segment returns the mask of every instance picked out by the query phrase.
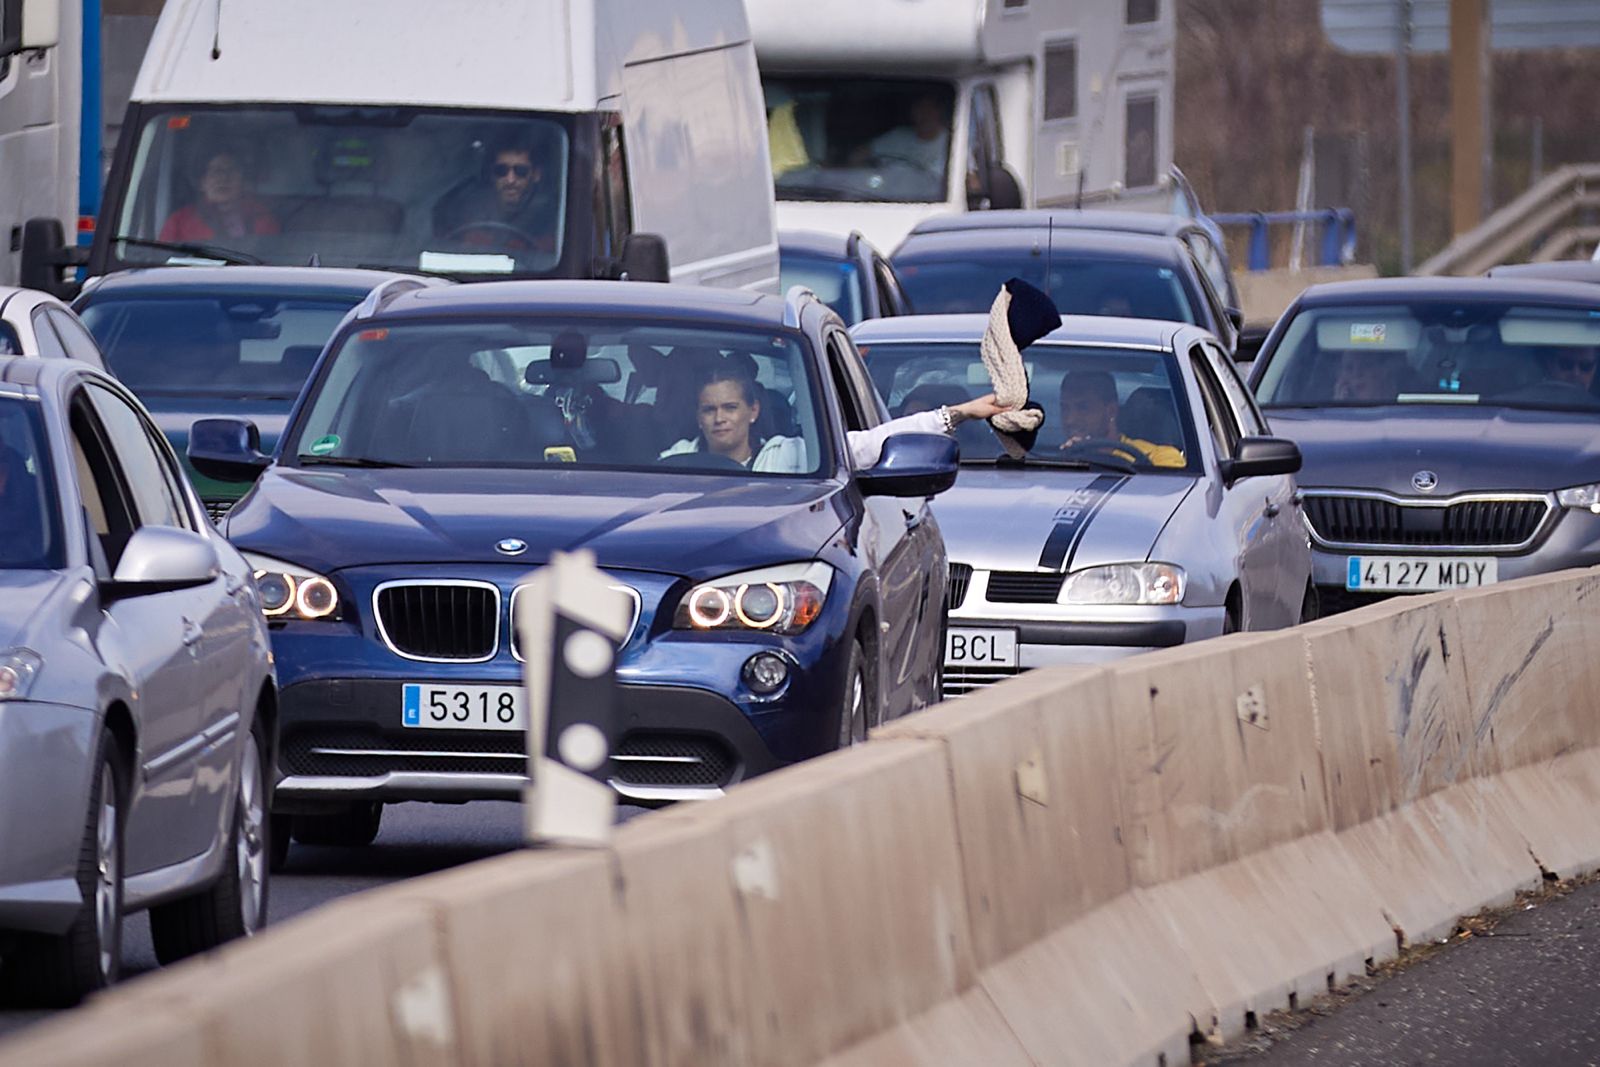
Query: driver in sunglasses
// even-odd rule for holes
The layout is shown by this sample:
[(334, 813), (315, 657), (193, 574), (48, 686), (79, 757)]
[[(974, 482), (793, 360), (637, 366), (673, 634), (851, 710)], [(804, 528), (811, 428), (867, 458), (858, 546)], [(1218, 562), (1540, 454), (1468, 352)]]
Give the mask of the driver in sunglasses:
[(438, 223), (437, 237), (472, 248), (515, 254), (527, 252), (555, 252), (556, 200), (544, 190), (540, 157), (529, 139), (512, 139), (493, 145), (487, 154), (481, 182)]
[(1548, 380), (1572, 386), (1591, 393), (1600, 352), (1593, 348), (1576, 347), (1568, 348), (1554, 348), (1543, 356), (1544, 372)]

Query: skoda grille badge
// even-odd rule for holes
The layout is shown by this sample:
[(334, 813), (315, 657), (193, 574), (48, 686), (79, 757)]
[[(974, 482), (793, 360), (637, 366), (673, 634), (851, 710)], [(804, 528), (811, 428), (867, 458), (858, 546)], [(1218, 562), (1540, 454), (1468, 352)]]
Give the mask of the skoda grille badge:
[(525, 541), (515, 538), (505, 538), (496, 543), (495, 548), (500, 553), (509, 556), (518, 556), (525, 552), (529, 546)]
[(1413, 475), (1411, 480), (1414, 487), (1418, 492), (1430, 493), (1437, 487), (1438, 478), (1435, 472), (1428, 470), (1419, 470)]

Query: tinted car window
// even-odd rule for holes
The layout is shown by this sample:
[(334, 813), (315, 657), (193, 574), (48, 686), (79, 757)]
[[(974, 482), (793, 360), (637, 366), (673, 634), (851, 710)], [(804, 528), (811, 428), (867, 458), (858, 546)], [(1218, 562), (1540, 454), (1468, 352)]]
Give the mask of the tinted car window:
[(1492, 302), (1422, 301), (1382, 305), (1305, 308), (1297, 314), (1266, 361), (1256, 392), (1263, 406), (1487, 405), (1553, 409), (1600, 409), (1596, 369), (1600, 354), (1600, 301), (1595, 310), (1531, 306)]
[(803, 285), (810, 289), (849, 325), (854, 325), (864, 318), (861, 297), (861, 281), (856, 263), (848, 260), (835, 260), (820, 256), (784, 251), (781, 256), (780, 273), (780, 291), (787, 292), (792, 285)]
[(45, 313), (45, 308), (41, 306), (32, 311), (30, 318), (34, 332), (39, 355), (48, 358), (67, 358), (68, 354), (65, 346)]
[(22, 354), (20, 343), (14, 330), (9, 323), (0, 322), (0, 355), (18, 355)]
[(187, 528), (189, 524), (181, 490), (173, 481), (172, 474), (155, 445), (143, 418), (120, 397), (98, 386), (87, 390), (129, 490), (140, 525), (154, 525)]
[(343, 336), (312, 386), (305, 414), (288, 433), (283, 451), (300, 465), (498, 466), (507, 467), (557, 466), (753, 472), (766, 475), (815, 473), (824, 460), (814, 368), (799, 335), (643, 321), (529, 318), (521, 320), (392, 324), (359, 330)]
[(75, 317), (65, 309), (46, 308), (46, 316), (55, 329), (69, 356), (105, 370), (102, 355), (93, 338)]
[(1113, 259), (1093, 259), (1075, 255), (1071, 260), (1055, 259), (1046, 280), (1043, 257), (1021, 254), (1011, 257), (965, 257), (943, 261), (927, 259), (894, 262), (903, 288), (914, 310), (921, 315), (949, 312), (987, 312), (1003, 282), (1015, 276), (1049, 292), (1062, 314), (1112, 315), (1193, 323), (1198, 321), (1175, 269), (1158, 263)]
[(356, 299), (218, 296), (149, 299), (106, 297), (87, 306), (79, 312), (100, 345), (114, 374), (134, 392), (155, 395), (188, 395), (291, 399), (296, 396), (322, 348)]
[(40, 410), (36, 402), (0, 397), (0, 569), (58, 569), (66, 565), (61, 516)]
[[(1184, 398), (1183, 381), (1170, 354), (1144, 350), (1035, 343), (1023, 353), (1032, 397), (1046, 407), (1046, 419), (1027, 462), (1092, 463), (1108, 459), (1143, 472), (1160, 468), (1198, 470), (1193, 425)], [(993, 390), (977, 344), (893, 342), (862, 345), (866, 364), (892, 415), (897, 417), (973, 399)], [(956, 427), (964, 464), (994, 464), (1001, 449), (985, 422), (968, 422)], [(1109, 407), (1118, 440), (1100, 442), (1124, 446), (1120, 455), (1106, 456), (1101, 449), (1068, 446), (1068, 437), (1104, 438), (1110, 423), (1085, 431), (1085, 422), (1106, 418)], [(1081, 413), (1066, 410), (1085, 398), (1095, 398), (1097, 410)], [(1123, 442), (1123, 438), (1162, 447), (1159, 464), (1153, 457), (1158, 454)]]

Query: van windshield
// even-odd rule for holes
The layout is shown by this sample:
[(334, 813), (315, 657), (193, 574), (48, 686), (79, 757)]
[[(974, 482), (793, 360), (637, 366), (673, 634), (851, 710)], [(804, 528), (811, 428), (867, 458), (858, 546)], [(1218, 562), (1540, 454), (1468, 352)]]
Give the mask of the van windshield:
[(951, 84), (937, 81), (763, 76), (771, 158), (778, 201), (942, 202), (946, 201), (954, 96)]
[(141, 107), (120, 217), (113, 221), (112, 256), (123, 265), (255, 263), (386, 267), (456, 274), (549, 274), (558, 269), (566, 237), (571, 121), (568, 117), (441, 109), (331, 105)]

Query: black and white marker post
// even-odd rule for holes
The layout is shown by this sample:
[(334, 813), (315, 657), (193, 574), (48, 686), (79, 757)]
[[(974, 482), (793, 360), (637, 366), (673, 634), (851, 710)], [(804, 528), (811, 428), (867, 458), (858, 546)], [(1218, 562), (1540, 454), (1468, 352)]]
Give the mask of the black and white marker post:
[(591, 552), (558, 553), (526, 582), (518, 599), (515, 623), (525, 656), (524, 675), (529, 711), (528, 747), (530, 783), (525, 789), (525, 828), (529, 844), (603, 846), (609, 842), (615, 811), (615, 795), (609, 784), (617, 718), (615, 664), (618, 648), (626, 640), (633, 602), (596, 566)]

